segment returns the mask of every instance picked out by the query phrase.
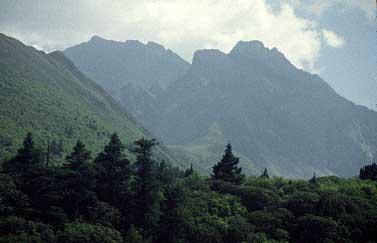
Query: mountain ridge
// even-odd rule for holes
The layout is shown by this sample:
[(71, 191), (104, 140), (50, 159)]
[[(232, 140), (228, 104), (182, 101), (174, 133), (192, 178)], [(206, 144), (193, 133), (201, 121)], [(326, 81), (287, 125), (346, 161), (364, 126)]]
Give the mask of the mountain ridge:
[(194, 53), (192, 65), (174, 81), (170, 85), (151, 95), (141, 90), (137, 92), (130, 86), (123, 91), (134, 100), (126, 105), (137, 107), (138, 119), (168, 145), (195, 159), (196, 166), (206, 172), (210, 172), (212, 164), (218, 160), (225, 142), (231, 141), (236, 154), (242, 158), (242, 165), (247, 173), (259, 174), (266, 166), (271, 174), (293, 177), (311, 177), (314, 172), (320, 175), (332, 175), (351, 176), (357, 173), (358, 168), (370, 159), (377, 143), (373, 137), (377, 130), (377, 113), (371, 110), (354, 104), (338, 94), (323, 80), (318, 75), (314, 75), (297, 68), (276, 48), (268, 49), (261, 41), (239, 41), (229, 53), (214, 49), (199, 50)]
[[(84, 61), (93, 61), (94, 58), (106, 58), (106, 62), (110, 62), (117, 67), (109, 67), (119, 72), (124, 71), (123, 76), (116, 77), (112, 82), (117, 88), (122, 88), (123, 85), (130, 83), (141, 85), (141, 87), (149, 89), (153, 86), (153, 82), (157, 82), (165, 88), (172, 81), (176, 80), (180, 74), (180, 71), (188, 68), (189, 63), (172, 51), (155, 42), (150, 41), (145, 44), (137, 40), (128, 40), (123, 42), (108, 40), (98, 36), (94, 36), (88, 41), (69, 48), (63, 51), (74, 63), (79, 64), (79, 69), (88, 74), (108, 90), (106, 82), (111, 82), (104, 77), (97, 75), (101, 72), (92, 69), (88, 70), (88, 66), (84, 66)], [(171, 65), (178, 70), (173, 74), (157, 70), (162, 66), (167, 66)], [(149, 73), (144, 76), (138, 72), (138, 65), (146, 65), (146, 69)], [(135, 83), (129, 75), (136, 75), (136, 77), (144, 81)], [(82, 55), (89, 48), (92, 52), (86, 53), (86, 56), (81, 57), (75, 53), (78, 52)], [(99, 69), (103, 69), (106, 67), (100, 67), (103, 62), (93, 63)], [(164, 80), (160, 80), (163, 76)], [(154, 78), (151, 74), (155, 75)], [(149, 77), (152, 81), (148, 80)]]

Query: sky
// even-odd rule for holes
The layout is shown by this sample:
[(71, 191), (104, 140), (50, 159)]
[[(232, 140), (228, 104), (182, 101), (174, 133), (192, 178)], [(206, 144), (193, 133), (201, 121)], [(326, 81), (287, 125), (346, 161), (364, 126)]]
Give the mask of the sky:
[(193, 54), (197, 49), (216, 48), (228, 53), (239, 40), (261, 40), (268, 48), (277, 47), (296, 66), (309, 72), (319, 74), (341, 95), (358, 104), (374, 108), (377, 100), (376, 66), (377, 62), (376, 9), (374, 0), (111, 0), (32, 0), (0, 0), (0, 31), (44, 51), (62, 50), (73, 45), (89, 40), (94, 34), (105, 38), (120, 41), (135, 39), (145, 42), (153, 41), (161, 44), (177, 53), (190, 62)]

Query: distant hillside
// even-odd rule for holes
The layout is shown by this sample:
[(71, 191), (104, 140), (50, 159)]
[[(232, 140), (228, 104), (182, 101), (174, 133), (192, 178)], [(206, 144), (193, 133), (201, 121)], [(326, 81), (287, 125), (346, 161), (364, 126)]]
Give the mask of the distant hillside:
[(118, 42), (104, 39), (95, 35), (87, 42), (68, 48), (64, 52), (84, 74), (94, 80), (108, 91), (114, 97), (122, 103), (127, 109), (130, 112), (140, 120), (144, 120), (143, 112), (149, 113), (154, 111), (153, 103), (155, 102), (155, 97), (172, 84), (176, 80), (180, 78), (186, 73), (191, 65), (170, 50), (167, 50), (159, 44), (152, 42), (145, 44), (135, 40), (129, 40), (125, 42)]
[[(47, 146), (47, 140), (54, 141), (63, 145), (63, 153), (70, 151), (75, 140), (80, 139), (93, 151), (98, 152), (108, 140), (111, 133), (117, 132), (124, 143), (128, 144), (141, 137), (151, 137), (149, 133), (109, 95), (99, 86), (91, 80), (85, 77), (62, 52), (54, 52), (48, 55), (31, 47), (26, 46), (17, 40), (0, 34), (0, 146), (0, 159), (10, 155), (19, 148), (23, 138), (28, 131), (33, 132), (36, 139), (43, 148)], [(169, 154), (166, 147), (159, 145), (157, 155), (169, 161), (175, 160)]]

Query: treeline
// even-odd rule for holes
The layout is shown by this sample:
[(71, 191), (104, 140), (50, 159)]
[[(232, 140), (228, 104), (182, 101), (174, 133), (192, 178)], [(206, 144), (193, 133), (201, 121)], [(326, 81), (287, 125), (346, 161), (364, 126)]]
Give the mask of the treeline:
[(29, 133), (15, 156), (3, 163), (0, 175), (0, 243), (192, 243), (212, 243), (321, 242), (376, 242), (377, 230), (377, 173), (375, 164), (360, 169), (360, 178), (345, 179), (336, 177), (314, 177), (308, 181), (277, 178), (270, 178), (266, 168), (259, 177), (246, 177), (238, 166), (239, 159), (233, 155), (231, 145), (227, 146), (221, 161), (214, 165), (211, 178), (200, 176), (192, 167), (183, 171), (164, 162), (155, 160), (153, 156), (153, 148), (156, 144), (155, 140), (141, 139), (135, 142), (131, 150), (136, 159), (131, 162), (125, 155), (125, 147), (117, 135), (113, 134), (101, 153), (94, 157), (81, 141), (77, 141), (71, 153), (66, 157), (65, 164), (58, 166), (49, 165), (34, 145), (32, 135)]

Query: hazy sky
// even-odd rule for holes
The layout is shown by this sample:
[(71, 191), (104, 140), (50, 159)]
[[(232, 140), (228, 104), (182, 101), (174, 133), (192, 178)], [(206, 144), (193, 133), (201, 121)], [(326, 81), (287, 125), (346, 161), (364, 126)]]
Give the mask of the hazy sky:
[(190, 62), (195, 49), (216, 48), (227, 52), (240, 40), (262, 40), (269, 48), (276, 47), (286, 55), (295, 65), (308, 71), (319, 74), (342, 95), (359, 104), (375, 107), (377, 90), (376, 75), (375, 71), (377, 60), (375, 4), (375, 0), (147, 0), (35, 0), (0, 0), (0, 31), (45, 51), (59, 50), (87, 40), (95, 34), (108, 39), (123, 41), (129, 39), (137, 39), (143, 41), (155, 41), (176, 52)]

